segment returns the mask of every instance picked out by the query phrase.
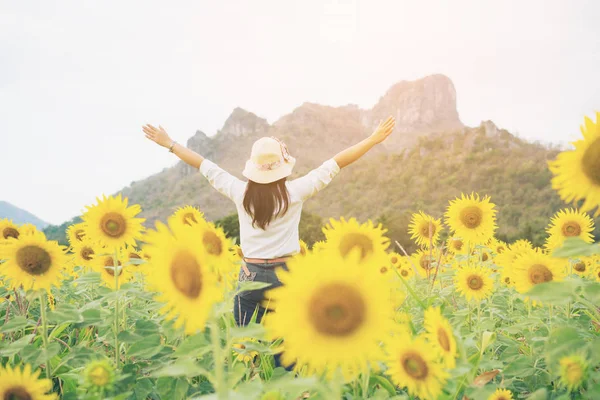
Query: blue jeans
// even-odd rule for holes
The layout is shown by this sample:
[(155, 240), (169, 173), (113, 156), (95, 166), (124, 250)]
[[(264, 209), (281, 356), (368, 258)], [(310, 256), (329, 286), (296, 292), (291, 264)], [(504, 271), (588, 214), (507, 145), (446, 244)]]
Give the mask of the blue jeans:
[[(251, 275), (246, 277), (244, 270), (240, 268), (239, 282), (246, 280), (251, 281), (270, 283), (271, 285), (261, 289), (242, 292), (235, 296), (234, 301), (234, 315), (235, 321), (238, 326), (246, 326), (251, 320), (254, 313), (256, 312), (256, 323), (260, 323), (263, 317), (268, 310), (264, 307), (265, 298), (265, 292), (276, 287), (283, 286), (277, 277), (275, 272), (279, 267), (287, 270), (287, 266), (285, 262), (267, 263), (262, 264), (250, 263), (245, 263)], [(275, 367), (283, 367), (280, 358), (280, 354), (274, 355)], [(284, 369), (291, 370), (291, 366)]]

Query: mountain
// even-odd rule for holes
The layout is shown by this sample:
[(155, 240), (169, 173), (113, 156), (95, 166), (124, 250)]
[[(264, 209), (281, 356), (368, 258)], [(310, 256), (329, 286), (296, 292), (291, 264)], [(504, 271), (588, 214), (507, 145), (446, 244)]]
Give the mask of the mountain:
[[(555, 157), (559, 150), (551, 147), (525, 141), (498, 127), (491, 121), (484, 121), (477, 127), (466, 127), (460, 120), (456, 107), (456, 92), (452, 81), (444, 75), (433, 75), (412, 82), (402, 81), (392, 86), (371, 109), (362, 109), (355, 105), (333, 107), (310, 103), (304, 103), (272, 124), (251, 112), (240, 108), (235, 108), (220, 130), (212, 137), (198, 130), (187, 142), (187, 146), (239, 177), (254, 141), (263, 136), (276, 136), (286, 142), (292, 155), (298, 159), (292, 179), (304, 174), (341, 150), (367, 137), (382, 119), (392, 114), (398, 121), (395, 130), (385, 143), (374, 148), (362, 159), (342, 171), (327, 189), (306, 203), (305, 209), (308, 213), (324, 218), (346, 216), (355, 216), (361, 220), (372, 219), (383, 223), (391, 236), (410, 248), (410, 241), (406, 232), (411, 213), (421, 210), (441, 218), (449, 201), (462, 193), (476, 192), (482, 195), (490, 195), (498, 210), (499, 237), (508, 240), (527, 238), (539, 245), (543, 243), (546, 225), (554, 212), (565, 206), (551, 188), (547, 161)], [(146, 179), (133, 183), (120, 192), (134, 203), (140, 204), (149, 226), (157, 219), (165, 220), (177, 207), (188, 204), (197, 206), (212, 220), (221, 219), (235, 212), (235, 207), (212, 188), (197, 171), (181, 162)]]
[(43, 229), (49, 225), (48, 223), (40, 219), (34, 215), (9, 203), (4, 201), (0, 201), (0, 219), (7, 218), (18, 224), (30, 223), (34, 225), (39, 229)]

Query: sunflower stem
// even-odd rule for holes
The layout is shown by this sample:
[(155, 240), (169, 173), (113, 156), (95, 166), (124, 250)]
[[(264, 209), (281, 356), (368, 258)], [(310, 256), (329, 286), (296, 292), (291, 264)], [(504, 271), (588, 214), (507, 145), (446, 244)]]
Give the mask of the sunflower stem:
[(40, 304), (40, 309), (42, 324), (42, 335), (46, 365), (46, 375), (49, 380), (51, 379), (52, 375), (50, 360), (48, 357), (48, 329), (47, 325), (46, 304), (45, 292), (40, 290), (39, 294)]
[(368, 398), (369, 390), (370, 370), (371, 369), (367, 366), (363, 372), (363, 378), (362, 382), (363, 390), (363, 398)]
[(218, 320), (213, 317), (210, 327), (211, 340), (213, 345), (213, 349), (215, 365), (216, 391), (218, 400), (226, 400), (228, 397), (228, 389), (224, 373), (223, 358), (219, 332)]
[(117, 370), (119, 367), (120, 355), (118, 338), (119, 330), (119, 297), (118, 293), (119, 287), (119, 283), (118, 276), (119, 278), (118, 267), (118, 249), (115, 249), (113, 257), (114, 278), (115, 290), (115, 299), (114, 322), (115, 360), (115, 365)]

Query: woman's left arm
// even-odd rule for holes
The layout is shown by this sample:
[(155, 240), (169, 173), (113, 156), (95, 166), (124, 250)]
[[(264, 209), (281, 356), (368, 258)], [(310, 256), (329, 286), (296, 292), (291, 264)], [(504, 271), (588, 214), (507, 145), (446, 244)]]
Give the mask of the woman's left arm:
[(157, 128), (149, 124), (142, 127), (146, 137), (161, 146), (167, 148), (172, 148), (172, 152), (183, 161), (194, 168), (198, 169), (204, 160), (204, 157), (193, 151), (175, 142), (170, 138), (165, 129), (160, 126)]

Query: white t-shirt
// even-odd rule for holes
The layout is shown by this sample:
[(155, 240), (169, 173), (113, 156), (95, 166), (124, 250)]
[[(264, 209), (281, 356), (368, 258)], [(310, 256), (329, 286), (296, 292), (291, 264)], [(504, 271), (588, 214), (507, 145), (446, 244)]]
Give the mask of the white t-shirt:
[(240, 246), (245, 257), (252, 258), (275, 258), (300, 252), (298, 229), (303, 203), (330, 183), (340, 170), (339, 166), (334, 159), (330, 159), (304, 176), (291, 181), (285, 181), (290, 196), (290, 200), (287, 212), (283, 215), (272, 220), (265, 230), (252, 226), (252, 219), (246, 212), (243, 206), (243, 200), (247, 183), (231, 175), (206, 158), (201, 164), (199, 170), (207, 179), (212, 186), (235, 203), (238, 212), (240, 228)]

